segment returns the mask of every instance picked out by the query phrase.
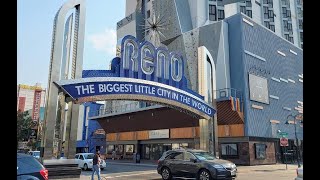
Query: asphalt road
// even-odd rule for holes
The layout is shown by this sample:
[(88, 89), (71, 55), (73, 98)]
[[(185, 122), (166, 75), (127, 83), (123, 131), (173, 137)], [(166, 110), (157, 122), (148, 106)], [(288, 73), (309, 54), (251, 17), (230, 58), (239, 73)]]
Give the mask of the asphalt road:
[[(292, 165), (288, 166), (288, 170), (285, 169), (285, 165), (268, 165), (264, 166), (238, 166), (238, 176), (235, 180), (292, 180), (295, 178), (296, 174), (295, 170), (296, 166)], [(107, 168), (101, 171), (101, 179), (107, 179), (128, 180), (126, 179), (135, 180), (161, 180), (161, 176), (156, 172), (156, 167), (141, 166), (137, 166), (121, 164), (122, 165), (116, 164), (108, 164)], [(92, 171), (82, 171), (80, 180), (90, 180)], [(95, 180), (98, 177), (95, 175)]]

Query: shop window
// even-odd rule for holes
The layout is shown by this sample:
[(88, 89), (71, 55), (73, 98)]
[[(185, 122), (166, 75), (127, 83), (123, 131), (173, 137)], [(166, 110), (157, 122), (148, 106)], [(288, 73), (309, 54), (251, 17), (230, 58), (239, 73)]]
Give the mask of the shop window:
[(108, 154), (112, 154), (112, 153), (114, 149), (114, 145), (108, 145), (107, 148), (107, 152)]
[(125, 145), (125, 153), (128, 155), (133, 154), (134, 150), (134, 145)]
[(230, 158), (234, 157), (234, 158), (238, 157), (238, 145), (235, 143), (231, 144), (221, 144), (221, 156), (224, 157)]
[(255, 143), (254, 146), (255, 144), (255, 155), (256, 159), (265, 159), (266, 157), (266, 148), (267, 148), (266, 144)]
[(123, 145), (116, 145), (115, 150), (117, 155), (118, 154), (123, 154)]

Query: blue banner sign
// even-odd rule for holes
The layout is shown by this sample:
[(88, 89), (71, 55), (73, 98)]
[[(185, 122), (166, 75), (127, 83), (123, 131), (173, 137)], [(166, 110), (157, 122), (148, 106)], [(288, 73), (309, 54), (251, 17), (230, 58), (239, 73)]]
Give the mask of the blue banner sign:
[(200, 118), (210, 119), (216, 111), (212, 107), (204, 101), (204, 97), (193, 91), (188, 88), (187, 81), (184, 75), (184, 63), (183, 58), (179, 53), (173, 52), (168, 52), (167, 47), (161, 47), (155, 48), (151, 43), (146, 41), (141, 43), (133, 36), (126, 36), (122, 39), (121, 48), (121, 59), (117, 57), (112, 60), (111, 66), (111, 70), (83, 70), (83, 78), (71, 80), (63, 80), (54, 83), (59, 87), (73, 99), (77, 103), (81, 103), (90, 101), (113, 100), (134, 100), (149, 101), (169, 106), (191, 114)]

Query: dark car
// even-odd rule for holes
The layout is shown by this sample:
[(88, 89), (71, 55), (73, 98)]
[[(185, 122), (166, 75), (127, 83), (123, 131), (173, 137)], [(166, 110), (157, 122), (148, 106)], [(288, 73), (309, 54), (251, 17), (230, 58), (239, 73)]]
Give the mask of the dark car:
[(162, 157), (158, 161), (158, 165), (157, 170), (164, 180), (172, 179), (172, 177), (189, 178), (195, 178), (201, 180), (224, 179), (235, 179), (237, 171), (236, 165), (229, 161), (216, 158), (207, 152), (200, 150), (182, 150), (171, 150), (167, 152), (163, 153)]
[(25, 154), (19, 153), (17, 153), (17, 180), (48, 180), (48, 170), (36, 159), (33, 156)]

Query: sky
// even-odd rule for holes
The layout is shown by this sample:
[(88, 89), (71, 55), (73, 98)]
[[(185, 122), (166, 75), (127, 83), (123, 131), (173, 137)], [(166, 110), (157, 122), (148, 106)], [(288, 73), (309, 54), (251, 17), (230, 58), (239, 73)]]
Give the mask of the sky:
[[(35, 85), (37, 83), (41, 83), (42, 88), (47, 88), (47, 83), (48, 79), (53, 27), (53, 20), (58, 10), (66, 0), (17, 0), (17, 15), (17, 84)], [(118, 0), (114, 1), (106, 0), (86, 0), (86, 13), (85, 32), (83, 65), (83, 69), (107, 69), (111, 60), (116, 56), (116, 23), (125, 17), (125, 0)]]

